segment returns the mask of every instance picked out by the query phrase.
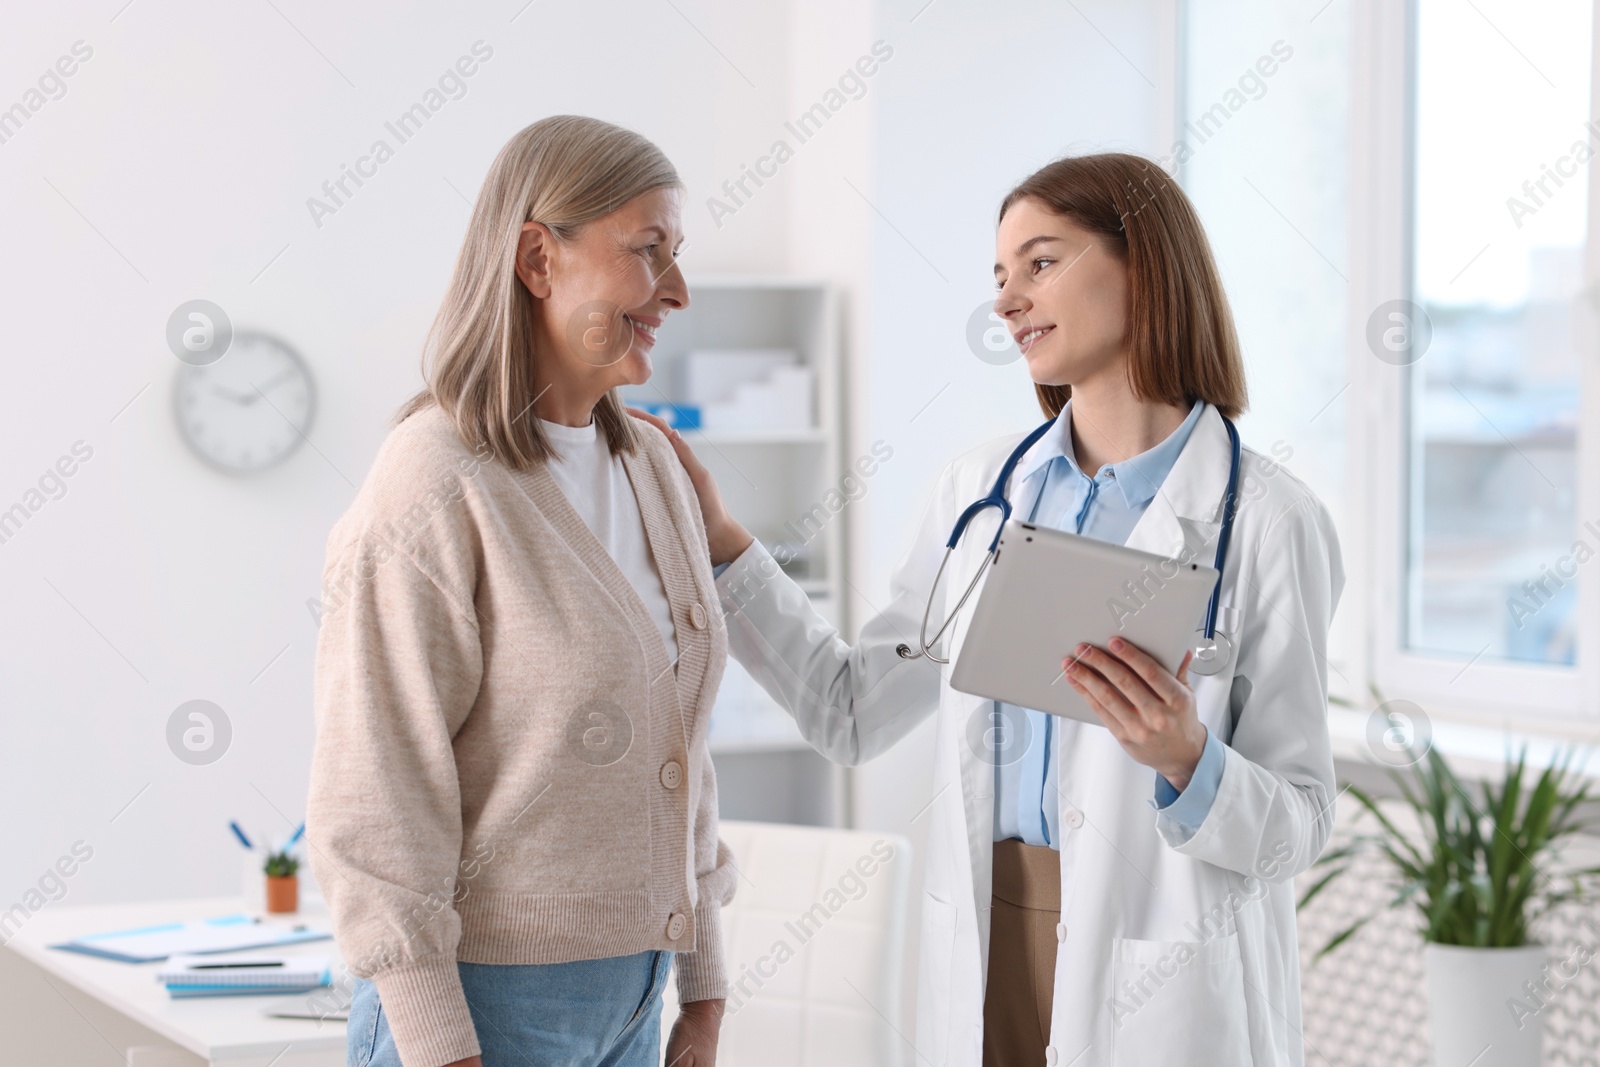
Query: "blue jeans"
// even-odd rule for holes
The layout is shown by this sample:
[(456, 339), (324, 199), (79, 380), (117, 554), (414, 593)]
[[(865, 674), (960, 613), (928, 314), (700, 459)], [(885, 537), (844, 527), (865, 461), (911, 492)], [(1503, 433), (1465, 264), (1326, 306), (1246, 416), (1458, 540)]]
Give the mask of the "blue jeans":
[[(660, 1022), (661, 998), (674, 955), (672, 951), (646, 951), (635, 955), (548, 965), (497, 965), (457, 963), (486, 1067), (658, 1067), (660, 1060)], [(359, 978), (353, 991), (347, 1031), (347, 1064), (351, 1067), (402, 1067), (375, 985)]]

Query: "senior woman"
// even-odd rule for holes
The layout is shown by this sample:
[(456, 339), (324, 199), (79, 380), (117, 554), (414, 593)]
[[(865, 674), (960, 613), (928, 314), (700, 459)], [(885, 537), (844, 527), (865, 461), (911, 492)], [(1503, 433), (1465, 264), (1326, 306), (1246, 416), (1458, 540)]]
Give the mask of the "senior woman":
[(351, 1067), (510, 1067), (523, 1064), (622, 1067), (659, 1063), (660, 996), (673, 961), (683, 1010), (667, 1043), (675, 1067), (713, 1065), (726, 985), (719, 917), (735, 886), (730, 856), (717, 837), (716, 787), (705, 736), (728, 649), (694, 491), (665, 436), (626, 414), (615, 388), (648, 380), (655, 329), (690, 299), (677, 265), (682, 185), (665, 155), (638, 134), (592, 119), (559, 115), (524, 128), (500, 151), (484, 183), (426, 353), (427, 386), (403, 407), (358, 496), (330, 534), (316, 667), (316, 736), (308, 811), (310, 862), (356, 982), (348, 1026)]

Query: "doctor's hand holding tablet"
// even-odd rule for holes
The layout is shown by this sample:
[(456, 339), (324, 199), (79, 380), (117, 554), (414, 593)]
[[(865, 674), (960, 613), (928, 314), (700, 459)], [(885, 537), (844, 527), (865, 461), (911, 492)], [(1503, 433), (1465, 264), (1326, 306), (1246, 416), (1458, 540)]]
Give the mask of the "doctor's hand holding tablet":
[[(1327, 732), (1327, 630), (1345, 578), (1329, 514), (1306, 486), (1241, 444), (1233, 421), (1247, 406), (1243, 359), (1208, 240), (1185, 193), (1160, 167), (1135, 155), (1107, 154), (1062, 158), (1023, 180), (1000, 204), (995, 248), (995, 308), (1023, 353), (1045, 423), (974, 448), (943, 469), (890, 583), (890, 601), (848, 644), (725, 506), (712, 478), (680, 437), (663, 425), (697, 492), (733, 656), (791, 714), (811, 746), (840, 764), (871, 760), (932, 715), (937, 723), (921, 921), (916, 1050), (930, 1062), (964, 1067), (1302, 1064), (1293, 879), (1319, 856), (1333, 823), (1334, 770)], [(1242, 470), (1264, 473), (1247, 488)]]

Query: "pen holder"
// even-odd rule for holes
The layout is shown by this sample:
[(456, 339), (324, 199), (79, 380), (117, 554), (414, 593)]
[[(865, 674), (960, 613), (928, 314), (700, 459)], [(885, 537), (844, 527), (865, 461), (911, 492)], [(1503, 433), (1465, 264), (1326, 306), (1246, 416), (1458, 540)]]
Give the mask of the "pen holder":
[(264, 909), (266, 905), (265, 892), (265, 877), (264, 872), (265, 854), (256, 849), (249, 849), (244, 854), (241, 875), (241, 896), (245, 910), (256, 911)]

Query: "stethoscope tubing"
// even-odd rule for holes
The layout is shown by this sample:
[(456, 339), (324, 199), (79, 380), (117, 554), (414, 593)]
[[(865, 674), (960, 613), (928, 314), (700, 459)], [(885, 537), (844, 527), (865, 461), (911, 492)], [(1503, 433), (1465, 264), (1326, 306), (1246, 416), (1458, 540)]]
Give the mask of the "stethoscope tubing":
[(1242, 448), (1238, 432), (1233, 421), (1224, 416), (1223, 421), (1230, 439), (1231, 453), (1229, 481), (1223, 503), (1223, 513), (1214, 565), (1219, 574), (1209, 602), (1203, 629), (1204, 638), (1208, 641), (1214, 640), (1216, 630), (1216, 620), (1219, 610), (1223, 571), (1231, 538), (1237, 504), (1237, 491), (1241, 465)]

